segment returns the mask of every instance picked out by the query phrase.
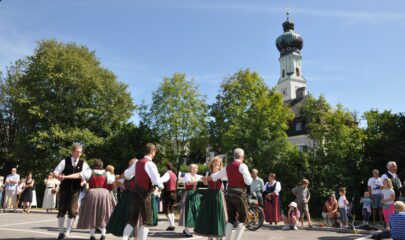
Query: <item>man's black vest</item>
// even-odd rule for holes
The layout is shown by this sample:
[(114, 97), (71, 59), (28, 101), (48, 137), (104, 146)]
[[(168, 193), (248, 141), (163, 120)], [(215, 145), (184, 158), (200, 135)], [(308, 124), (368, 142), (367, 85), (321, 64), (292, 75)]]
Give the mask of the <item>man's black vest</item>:
[[(78, 173), (82, 171), (84, 161), (80, 160), (79, 160), (75, 167), (73, 167), (71, 157), (67, 157), (65, 160), (65, 166), (63, 172), (62, 170), (62, 174), (66, 176), (71, 174)], [(60, 190), (70, 190), (74, 192), (79, 191), (80, 191), (81, 187), (81, 179), (65, 179), (61, 182), (60, 186)]]

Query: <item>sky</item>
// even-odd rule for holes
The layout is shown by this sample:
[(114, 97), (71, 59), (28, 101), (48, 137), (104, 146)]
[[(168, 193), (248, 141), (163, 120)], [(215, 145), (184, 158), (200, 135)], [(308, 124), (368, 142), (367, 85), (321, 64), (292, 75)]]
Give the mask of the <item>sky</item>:
[[(302, 73), (306, 79), (308, 91), (315, 96), (324, 95), (332, 105), (342, 104), (350, 110), (360, 114), (371, 109), (388, 110), (395, 112), (405, 112), (405, 78), (402, 74), (404, 69), (405, 37), (405, 0), (366, 0), (312, 1), (202, 0), (136, 0), (107, 1), (103, 0), (1, 0), (0, 5), (0, 70), (4, 71), (7, 66), (18, 59), (33, 53), (38, 40), (51, 38), (65, 42), (75, 42), (95, 51), (103, 66), (114, 72), (119, 81), (126, 83), (136, 104), (151, 102), (152, 92), (156, 90), (164, 77), (170, 77), (176, 72), (185, 73), (189, 79), (194, 79), (208, 103), (214, 102), (222, 80), (239, 70), (248, 68), (259, 73), (269, 87), (275, 87), (279, 77), (279, 53), (275, 45), (275, 39), (283, 32), (281, 24), (286, 20), (286, 8), (290, 13), (290, 17), (295, 23), (295, 31), (302, 35), (305, 44), (302, 50)], [(132, 121), (140, 121), (135, 112)]]

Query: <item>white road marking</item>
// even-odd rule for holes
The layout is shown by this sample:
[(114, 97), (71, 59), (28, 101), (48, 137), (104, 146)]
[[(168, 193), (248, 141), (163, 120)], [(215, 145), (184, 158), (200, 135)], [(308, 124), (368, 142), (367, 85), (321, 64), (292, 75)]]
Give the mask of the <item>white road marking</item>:
[[(58, 234), (45, 232), (39, 231), (25, 230), (19, 229), (2, 228), (0, 228), (0, 229), (1, 230), (9, 231), (22, 232), (31, 233), (47, 235), (54, 236), (56, 239), (57, 235)], [(83, 239), (88, 239), (88, 237), (82, 237), (75, 235), (71, 235), (68, 237), (72, 238)]]
[(32, 224), (38, 223), (49, 222), (56, 222), (56, 220), (45, 220), (41, 221), (37, 221), (27, 222), (18, 223), (10, 224), (0, 225), (0, 227), (13, 226), (19, 225)]

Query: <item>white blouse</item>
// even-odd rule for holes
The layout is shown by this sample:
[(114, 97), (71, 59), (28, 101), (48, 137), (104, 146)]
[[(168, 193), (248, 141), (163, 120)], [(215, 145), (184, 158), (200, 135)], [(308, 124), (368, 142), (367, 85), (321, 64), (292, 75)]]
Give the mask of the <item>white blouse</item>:
[[(106, 170), (94, 170), (94, 172), (98, 174), (102, 174), (106, 173), (107, 179), (107, 184), (111, 184), (115, 182), (115, 176), (110, 173), (105, 171)], [(83, 179), (88, 180), (91, 178), (93, 170), (89, 169), (88, 170), (82, 171), (80, 174), (80, 175)]]
[(192, 173), (186, 173), (184, 177), (184, 182), (186, 183), (194, 181), (200, 181), (202, 177), (202, 175), (195, 174), (194, 176), (195, 178), (194, 180), (193, 177), (191, 174)]
[(281, 185), (279, 181), (276, 181), (272, 184), (269, 183), (271, 182), (266, 182), (266, 183), (263, 187), (263, 192), (266, 191), (266, 190), (268, 186), (271, 187), (275, 185), (273, 184), (276, 184), (274, 192), (275, 193), (277, 194), (275, 195), (279, 195), (279, 193), (281, 190)]

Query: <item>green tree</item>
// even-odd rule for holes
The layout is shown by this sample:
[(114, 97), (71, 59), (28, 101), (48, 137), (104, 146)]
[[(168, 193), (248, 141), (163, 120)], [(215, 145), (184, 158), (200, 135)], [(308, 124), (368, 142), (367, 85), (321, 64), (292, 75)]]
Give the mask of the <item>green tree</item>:
[(185, 74), (175, 73), (172, 77), (164, 79), (160, 86), (153, 94), (152, 103), (149, 109), (144, 109), (141, 113), (142, 120), (156, 132), (159, 137), (162, 147), (161, 152), (167, 159), (177, 163), (178, 168), (180, 165), (180, 158), (185, 155), (189, 155), (190, 144), (192, 140), (198, 138), (206, 130), (207, 114), (207, 106), (204, 97), (199, 93), (198, 89), (193, 80), (187, 80)]
[(358, 121), (351, 112), (347, 111), (340, 104), (335, 108), (331, 107), (322, 95), (318, 100), (309, 95), (307, 103), (301, 111), (306, 120), (310, 138), (312, 145), (309, 149), (308, 170), (305, 176), (311, 180), (314, 199), (311, 203), (315, 206), (322, 206), (322, 202), (329, 193), (334, 192), (341, 186), (347, 187), (349, 194), (359, 194), (362, 180), (359, 174), (360, 170), (360, 164), (362, 160), (363, 154), (364, 134), (362, 129), (358, 127)]
[(5, 77), (3, 78), (0, 72), (0, 161), (0, 168), (6, 171), (8, 170), (6, 165), (12, 165), (12, 157), (14, 146), (15, 146), (18, 129), (18, 123), (17, 118), (15, 112), (16, 99), (18, 98), (19, 92), (16, 86), (17, 82), (19, 81), (23, 74), (26, 64), (25, 60), (19, 60), (12, 65), (7, 68)]
[(234, 148), (240, 147), (245, 150), (247, 162), (260, 169), (267, 174), (278, 163), (288, 159), (289, 146), (286, 140), (286, 131), (288, 127), (288, 122), (292, 119), (293, 115), (289, 108), (284, 105), (281, 94), (275, 92), (267, 87), (263, 80), (258, 74), (247, 69), (248, 70), (241, 70), (224, 80), (221, 86), (220, 92), (215, 103), (211, 107), (211, 115), (214, 120), (210, 124), (211, 141), (216, 152), (230, 154)]
[(80, 46), (74, 43), (64, 43), (53, 40), (43, 40), (38, 43), (33, 55), (23, 60), (27, 63), (22, 75), (18, 80), (16, 84), (19, 94), (14, 107), (19, 126), (16, 144), (14, 151), (14, 158), (23, 168), (49, 170), (63, 157), (69, 154), (69, 148), (73, 142), (79, 142), (85, 145), (85, 153), (88, 158), (100, 157), (100, 152), (95, 152), (96, 148), (102, 145), (127, 122), (133, 110), (134, 106), (126, 85), (117, 81), (115, 75), (109, 70), (103, 67), (93, 51), (84, 46)]
[[(365, 146), (364, 144), (365, 156), (364, 161), (362, 164), (362, 175), (365, 177), (370, 177), (372, 169), (378, 169), (382, 172), (386, 172), (386, 163), (390, 161), (396, 161), (398, 165), (398, 169), (401, 171), (405, 165), (405, 117), (404, 113), (395, 114), (388, 110), (381, 112), (377, 110), (371, 110), (364, 113), (363, 118), (367, 121), (367, 126), (365, 130), (366, 137)], [(401, 177), (405, 178), (405, 171), (401, 172)]]

